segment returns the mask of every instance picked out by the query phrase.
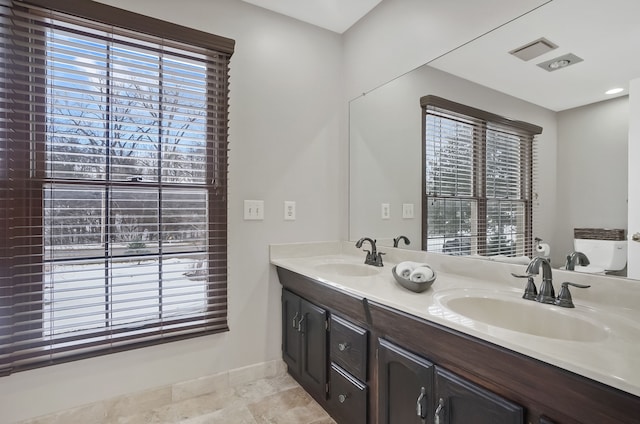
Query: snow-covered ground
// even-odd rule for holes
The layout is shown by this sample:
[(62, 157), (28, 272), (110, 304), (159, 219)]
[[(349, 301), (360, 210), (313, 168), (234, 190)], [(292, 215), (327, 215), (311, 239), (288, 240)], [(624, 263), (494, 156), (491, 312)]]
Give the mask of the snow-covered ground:
[(157, 259), (133, 258), (114, 259), (111, 271), (107, 273), (104, 261), (87, 263), (83, 261), (72, 261), (47, 264), (45, 282), (44, 335), (48, 336), (67, 332), (124, 325), (135, 326), (158, 320), (160, 316), (186, 314), (204, 310), (207, 305), (207, 295), (206, 262), (192, 257), (163, 258), (162, 263)]

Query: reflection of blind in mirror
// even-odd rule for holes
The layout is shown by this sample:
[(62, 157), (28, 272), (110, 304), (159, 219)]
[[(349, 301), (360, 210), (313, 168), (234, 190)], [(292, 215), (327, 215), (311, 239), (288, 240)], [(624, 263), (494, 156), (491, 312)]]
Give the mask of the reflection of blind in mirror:
[(424, 184), (425, 205), (423, 215), (423, 250), (455, 255), (512, 256), (532, 255), (534, 171), (534, 135), (540, 132), (541, 128), (528, 124), (509, 120), (472, 108), (432, 96), (423, 97), (424, 125)]

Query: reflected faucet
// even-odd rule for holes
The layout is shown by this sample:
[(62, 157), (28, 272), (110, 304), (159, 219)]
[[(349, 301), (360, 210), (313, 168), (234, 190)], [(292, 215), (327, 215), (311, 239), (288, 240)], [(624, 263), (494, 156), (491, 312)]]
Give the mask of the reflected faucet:
[(575, 265), (584, 266), (589, 266), (590, 262), (586, 255), (581, 252), (575, 251), (568, 255), (567, 255), (565, 267), (566, 270), (571, 270), (571, 271), (575, 270)]
[(361, 248), (364, 242), (367, 241), (371, 244), (371, 251), (363, 249), (367, 254), (364, 263), (368, 265), (371, 265), (379, 267), (383, 266), (382, 256), (384, 253), (377, 252), (376, 247), (376, 241), (369, 238), (362, 238), (357, 241), (355, 245), (357, 248)]
[(401, 235), (396, 238), (393, 239), (394, 243), (394, 248), (398, 248), (399, 243), (401, 240), (405, 242), (403, 243), (406, 245), (410, 245), (410, 241), (406, 236), (402, 235)]
[(546, 258), (540, 257), (535, 257), (529, 264), (526, 270), (526, 274), (539, 274), (539, 269), (542, 265), (542, 281), (539, 292), (535, 299), (537, 302), (553, 304), (555, 301), (555, 293), (552, 281), (552, 271), (550, 263)]

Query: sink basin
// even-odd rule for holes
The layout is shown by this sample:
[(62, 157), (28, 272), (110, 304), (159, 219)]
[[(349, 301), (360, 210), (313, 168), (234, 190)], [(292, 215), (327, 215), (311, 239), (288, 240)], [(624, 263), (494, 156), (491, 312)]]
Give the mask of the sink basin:
[(606, 327), (578, 315), (576, 309), (566, 309), (517, 298), (469, 295), (445, 298), (441, 303), (445, 308), (460, 315), (488, 325), (531, 335), (562, 340), (584, 342), (594, 342), (603, 340), (609, 336)]
[(377, 275), (379, 272), (379, 268), (370, 265), (349, 263), (347, 262), (329, 262), (316, 265), (315, 269), (319, 271), (348, 277), (363, 277)]

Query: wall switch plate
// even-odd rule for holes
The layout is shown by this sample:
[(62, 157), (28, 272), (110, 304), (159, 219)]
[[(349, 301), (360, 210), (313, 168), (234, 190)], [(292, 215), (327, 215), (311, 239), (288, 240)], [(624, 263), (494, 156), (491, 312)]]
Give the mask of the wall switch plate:
[(244, 220), (264, 220), (264, 200), (244, 200)]
[(381, 206), (381, 218), (384, 219), (390, 219), (390, 204), (386, 203), (383, 203)]
[(405, 203), (403, 204), (402, 213), (402, 218), (405, 219), (409, 219), (414, 218), (414, 204), (412, 203)]
[(296, 202), (294, 201), (284, 201), (284, 220), (295, 220), (296, 218)]

